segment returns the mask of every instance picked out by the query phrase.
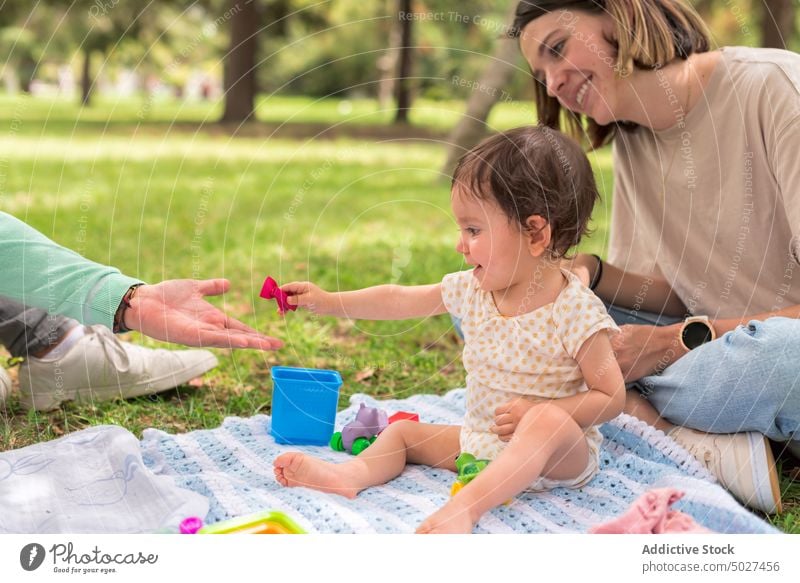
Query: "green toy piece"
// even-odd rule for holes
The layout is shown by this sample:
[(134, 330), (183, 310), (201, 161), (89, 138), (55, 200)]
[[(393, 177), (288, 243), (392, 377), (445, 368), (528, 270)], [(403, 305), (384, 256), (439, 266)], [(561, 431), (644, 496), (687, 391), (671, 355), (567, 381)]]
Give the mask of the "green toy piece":
[[(474, 455), (467, 453), (462, 453), (456, 458), (455, 463), (458, 473), (456, 481), (452, 484), (451, 491), (451, 496), (455, 496), (460, 490), (470, 482), (482, 471), (489, 465), (490, 460), (482, 459), (476, 459)], [(510, 505), (514, 500), (510, 499), (503, 504)]]
[(481, 459), (477, 459), (472, 454), (466, 453), (461, 453), (455, 460), (456, 467), (458, 471), (458, 481), (465, 485), (471, 481), (489, 464), (489, 460)]
[(352, 455), (358, 455), (368, 447), (374, 440), (374, 435), (372, 440), (365, 437), (359, 437), (355, 439), (352, 445), (351, 451)]
[(457, 479), (453, 484), (451, 488), (451, 496), (457, 494), (460, 490), (477, 476), (489, 464), (489, 460), (481, 459), (476, 459), (474, 455), (467, 453), (462, 453), (456, 458), (455, 463), (458, 473)]
[(337, 431), (332, 434), (329, 445), (335, 451), (341, 452), (345, 451), (342, 438), (342, 433)]

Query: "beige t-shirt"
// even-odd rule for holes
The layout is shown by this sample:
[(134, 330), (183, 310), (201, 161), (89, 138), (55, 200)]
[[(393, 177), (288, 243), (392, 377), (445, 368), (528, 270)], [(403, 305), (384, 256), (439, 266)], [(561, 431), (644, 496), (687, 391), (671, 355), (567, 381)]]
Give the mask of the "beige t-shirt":
[[(499, 313), (491, 293), (481, 290), (471, 270), (446, 275), (442, 282), (442, 297), (448, 312), (460, 319), (464, 338), (463, 363), (467, 373), (466, 413), (460, 436), (461, 450), (482, 459), (495, 459), (507, 444), (489, 430), (494, 424), (495, 408), (519, 395), (557, 399), (588, 391), (576, 358), (585, 341), (601, 330), (619, 331), (601, 300), (583, 285), (577, 277), (563, 270), (567, 283), (554, 302), (512, 318)], [(597, 457), (602, 438), (596, 426), (584, 429), (590, 449)]]
[[(740, 317), (800, 304), (800, 149), (800, 55), (780, 50), (733, 47), (724, 50), (707, 84), (702, 100), (672, 128), (656, 132), (642, 127), (618, 133), (613, 148), (615, 182), (609, 262), (627, 271), (644, 274), (659, 274), (666, 278), (691, 312), (716, 317)], [(661, 187), (666, 173), (666, 188)]]

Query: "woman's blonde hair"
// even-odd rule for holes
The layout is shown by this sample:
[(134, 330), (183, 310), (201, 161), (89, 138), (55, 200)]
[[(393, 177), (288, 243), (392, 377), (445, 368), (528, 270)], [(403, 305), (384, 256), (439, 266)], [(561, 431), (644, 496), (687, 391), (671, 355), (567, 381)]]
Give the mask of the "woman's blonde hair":
[[(617, 75), (624, 77), (631, 74), (635, 68), (652, 70), (663, 67), (677, 59), (686, 60), (691, 54), (709, 51), (710, 44), (708, 30), (698, 13), (683, 0), (521, 0), (517, 7), (511, 35), (519, 38), (524, 27), (536, 18), (557, 10), (580, 11), (610, 16), (614, 23), (614, 37), (605, 39), (616, 49), (616, 62), (614, 69)], [(571, 135), (580, 140), (584, 132), (584, 120), (591, 147), (600, 147), (612, 141), (619, 126), (629, 126), (633, 124), (613, 123), (602, 127), (590, 118), (575, 114), (561, 107), (558, 100), (547, 95), (546, 87), (537, 81), (535, 89), (535, 98), (540, 123), (556, 129), (561, 129), (562, 121)]]

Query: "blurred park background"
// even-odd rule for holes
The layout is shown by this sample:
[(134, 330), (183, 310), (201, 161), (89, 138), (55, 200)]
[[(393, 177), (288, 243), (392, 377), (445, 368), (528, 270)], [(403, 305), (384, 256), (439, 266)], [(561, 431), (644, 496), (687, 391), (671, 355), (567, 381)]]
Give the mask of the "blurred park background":
[[(217, 426), (225, 416), (270, 413), (269, 367), (275, 364), (335, 368), (344, 376), (343, 400), (357, 392), (401, 398), (417, 392), (442, 392), (464, 384), (459, 342), (446, 317), (410, 322), (350, 322), (294, 313), (280, 319), (273, 303), (257, 299), (262, 280), (270, 274), (280, 283), (307, 278), (329, 289), (348, 289), (381, 283), (422, 284), (464, 267), (454, 248), (457, 228), (450, 217), (448, 173), (454, 158), (489, 132), (536, 122), (530, 77), (514, 41), (504, 38), (515, 2), (480, 0), (167, 0), (135, 2), (130, 0), (0, 0), (0, 209), (20, 217), (61, 244), (146, 281), (185, 277), (228, 277), (233, 291), (217, 303), (235, 316), (286, 342), (286, 348), (276, 353), (218, 351), (220, 367), (192, 385), (159, 396), (114, 403), (74, 403), (48, 414), (23, 411), (15, 398), (0, 406), (0, 451), (42, 441), (91, 424), (117, 423), (137, 433), (150, 426), (173, 432)], [(710, 27), (716, 45), (772, 46), (797, 50), (799, 11), (794, 0), (699, 0), (694, 3)], [(594, 232), (581, 249), (605, 253), (612, 181), (609, 149), (590, 153), (603, 199), (593, 218)], [(785, 514), (772, 520), (787, 531), (800, 529), (792, 503)], [(800, 499), (800, 486), (784, 482), (788, 500)], [(130, 341), (155, 344), (134, 334)]]

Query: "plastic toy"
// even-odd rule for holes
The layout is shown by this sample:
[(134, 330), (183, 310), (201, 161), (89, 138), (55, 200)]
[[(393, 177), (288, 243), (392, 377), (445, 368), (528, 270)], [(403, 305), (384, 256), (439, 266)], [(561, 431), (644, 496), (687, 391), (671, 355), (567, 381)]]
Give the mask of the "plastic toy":
[(287, 311), (296, 311), (298, 306), (289, 304), (288, 299), (289, 296), (279, 287), (274, 279), (268, 276), (264, 282), (260, 293), (260, 297), (268, 300), (271, 299), (275, 299), (278, 305), (278, 310), (281, 315), (285, 315)]
[(288, 516), (282, 512), (275, 510), (270, 510), (231, 519), (203, 527), (196, 533), (201, 534), (305, 534), (305, 531)]
[(194, 534), (198, 531), (203, 527), (203, 522), (201, 518), (197, 517), (190, 517), (185, 519), (181, 522), (179, 526), (179, 530), (180, 534)]
[(273, 381), (271, 432), (277, 443), (296, 445), (327, 445), (333, 432), (340, 388), (342, 383), (341, 375), (335, 370), (285, 367), (276, 366), (270, 370)]
[(467, 484), (471, 481), (489, 464), (489, 460), (481, 459), (476, 459), (472, 454), (466, 453), (462, 453), (455, 459), (455, 464), (458, 472), (458, 476), (451, 488), (451, 497), (456, 494)]
[(374, 442), (377, 437), (389, 424), (401, 420), (419, 421), (419, 417), (416, 413), (398, 412), (389, 417), (383, 410), (361, 404), (354, 420), (344, 426), (341, 432), (335, 432), (332, 436), (330, 442), (331, 448), (336, 451), (346, 451), (354, 455), (358, 455)]
[(388, 420), (390, 425), (395, 422), (403, 420), (407, 420), (415, 422), (419, 422), (419, 415), (415, 413), (400, 411), (390, 416)]
[(354, 420), (344, 426), (341, 432), (335, 432), (331, 438), (330, 445), (335, 451), (345, 451), (357, 455), (367, 448), (389, 424), (387, 415), (383, 410), (361, 404)]
[[(490, 460), (482, 459), (476, 459), (472, 454), (466, 453), (462, 453), (455, 459), (455, 464), (458, 472), (458, 476), (451, 488), (451, 496), (455, 496), (461, 489), (471, 481), (490, 464)], [(513, 502), (512, 498), (503, 503), (507, 506)]]

